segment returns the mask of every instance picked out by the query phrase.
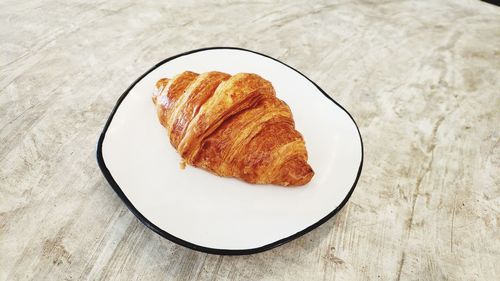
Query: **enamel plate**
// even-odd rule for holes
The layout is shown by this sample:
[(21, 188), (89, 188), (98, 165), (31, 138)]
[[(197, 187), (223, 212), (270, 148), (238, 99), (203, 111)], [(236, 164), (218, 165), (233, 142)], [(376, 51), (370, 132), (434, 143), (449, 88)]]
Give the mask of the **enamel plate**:
[[(363, 161), (363, 147), (360, 133), (351, 115), (313, 82), (295, 69), (271, 57), (255, 52), (237, 48), (220, 47), (195, 50), (166, 59), (149, 70), (131, 85), (119, 99), (100, 136), (97, 148), (97, 159), (104, 176), (129, 209), (147, 226), (160, 235), (174, 242), (192, 249), (209, 253), (235, 255), (261, 252), (288, 242), (310, 231), (325, 222), (343, 207), (352, 193), (360, 175)], [(151, 98), (155, 83), (160, 78), (173, 76), (187, 70), (199, 73), (216, 70), (232, 74), (240, 72), (256, 73), (272, 83), (279, 98), (285, 101), (291, 108), (297, 129), (304, 137), (309, 157), (309, 163), (316, 173), (310, 183), (304, 186), (291, 188), (269, 185), (252, 185), (237, 179), (220, 177), (203, 170), (189, 166), (182, 170), (179, 165), (181, 158), (170, 144), (166, 131), (159, 123)]]

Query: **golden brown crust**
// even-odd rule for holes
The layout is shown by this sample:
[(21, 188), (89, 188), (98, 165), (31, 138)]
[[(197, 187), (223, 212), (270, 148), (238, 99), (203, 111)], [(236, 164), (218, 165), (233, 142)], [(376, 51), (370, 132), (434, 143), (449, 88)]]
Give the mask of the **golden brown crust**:
[(176, 112), (172, 116), (173, 120), (170, 130), (170, 136), (172, 140), (172, 143), (176, 149), (180, 141), (184, 136), (187, 129), (191, 121), (197, 114), (203, 104), (212, 96), (219, 84), (228, 79), (229, 79), (230, 75), (220, 72), (216, 72), (215, 71), (201, 74), (191, 83), (177, 104)]
[(153, 98), (161, 124), (167, 128), (171, 142), (187, 164), (206, 169), (218, 175), (240, 178), (250, 183), (275, 184), (287, 186), (302, 185), (308, 183), (315, 174), (307, 162), (307, 153), (302, 135), (294, 129), (292, 114), (288, 106), (276, 97), (271, 83), (256, 74), (242, 73), (231, 76), (227, 74), (213, 71), (198, 75), (192, 72), (184, 72), (171, 79), (160, 79), (156, 85), (157, 91)]
[(168, 80), (166, 84), (164, 79), (162, 82), (158, 81), (157, 84), (159, 84), (163, 87), (161, 91), (156, 99), (157, 114), (161, 124), (168, 129), (170, 127), (169, 120), (176, 103), (185, 90), (189, 85), (198, 75), (198, 74), (188, 71), (186, 71)]

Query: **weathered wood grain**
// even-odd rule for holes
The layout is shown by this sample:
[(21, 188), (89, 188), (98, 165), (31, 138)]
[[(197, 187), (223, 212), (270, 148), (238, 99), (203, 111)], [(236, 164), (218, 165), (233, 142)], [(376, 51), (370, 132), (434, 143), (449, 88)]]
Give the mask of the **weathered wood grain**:
[[(266, 2), (158, 3), (154, 1), (92, 1), (76, 2), (3, 0), (0, 7), (0, 280), (442, 280), (496, 280), (500, 274), (500, 153), (499, 137), (500, 111), (500, 8), (477, 1), (420, 1)], [(257, 255), (234, 257), (209, 255), (185, 249), (158, 236), (144, 226), (127, 210), (102, 177), (95, 160), (95, 147), (98, 136), (116, 100), (132, 81), (158, 61), (180, 52), (207, 46), (237, 46), (256, 50), (283, 60), (310, 77), (353, 114), (360, 127), (365, 145), (365, 162), (361, 179), (350, 201), (338, 215), (314, 231), (284, 246)]]

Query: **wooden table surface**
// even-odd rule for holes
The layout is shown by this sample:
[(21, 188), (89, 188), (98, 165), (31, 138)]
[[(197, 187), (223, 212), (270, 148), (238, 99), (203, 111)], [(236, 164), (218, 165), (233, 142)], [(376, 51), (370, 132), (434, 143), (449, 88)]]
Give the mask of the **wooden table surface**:
[[(500, 273), (500, 8), (478, 1), (362, 1), (278, 3), (264, 1), (253, 3), (217, 1), (205, 4), (190, 2), (161, 4), (154, 1), (83, 1), (79, 2), (2, 0), (0, 9), (0, 280), (419, 280), (498, 280)], [(192, 251), (162, 238), (140, 223), (118, 198), (101, 174), (95, 160), (95, 149), (98, 136), (118, 97), (140, 75), (162, 59), (189, 50), (209, 46), (236, 46), (258, 51), (280, 59), (306, 74), (353, 114), (360, 128), (365, 143), (365, 162), (358, 186), (346, 207), (321, 227), (292, 242), (263, 253), (246, 256), (218, 256)]]

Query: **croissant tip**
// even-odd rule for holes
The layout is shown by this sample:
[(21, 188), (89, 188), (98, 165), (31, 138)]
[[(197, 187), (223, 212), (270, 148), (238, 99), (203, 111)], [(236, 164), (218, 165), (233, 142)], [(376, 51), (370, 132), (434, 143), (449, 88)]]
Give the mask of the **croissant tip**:
[(294, 182), (289, 185), (290, 186), (302, 186), (308, 184), (312, 179), (315, 173), (314, 172), (310, 166), (308, 164), (308, 169), (309, 171), (301, 177), (297, 179), (298, 180)]
[(169, 80), (168, 78), (162, 78), (158, 80), (155, 85), (155, 89), (152, 96), (152, 100), (155, 105), (156, 105), (157, 102), (157, 98), (160, 94), (164, 88), (167, 84)]
[(275, 184), (281, 185), (287, 187), (293, 187), (307, 185), (305, 184), (309, 183), (315, 174), (311, 166), (307, 162), (306, 160), (302, 159), (296, 159), (286, 163), (282, 168), (278, 176), (275, 180)]
[(162, 87), (168, 83), (169, 79), (167, 78), (162, 78), (158, 80), (155, 85), (157, 89), (161, 88)]

